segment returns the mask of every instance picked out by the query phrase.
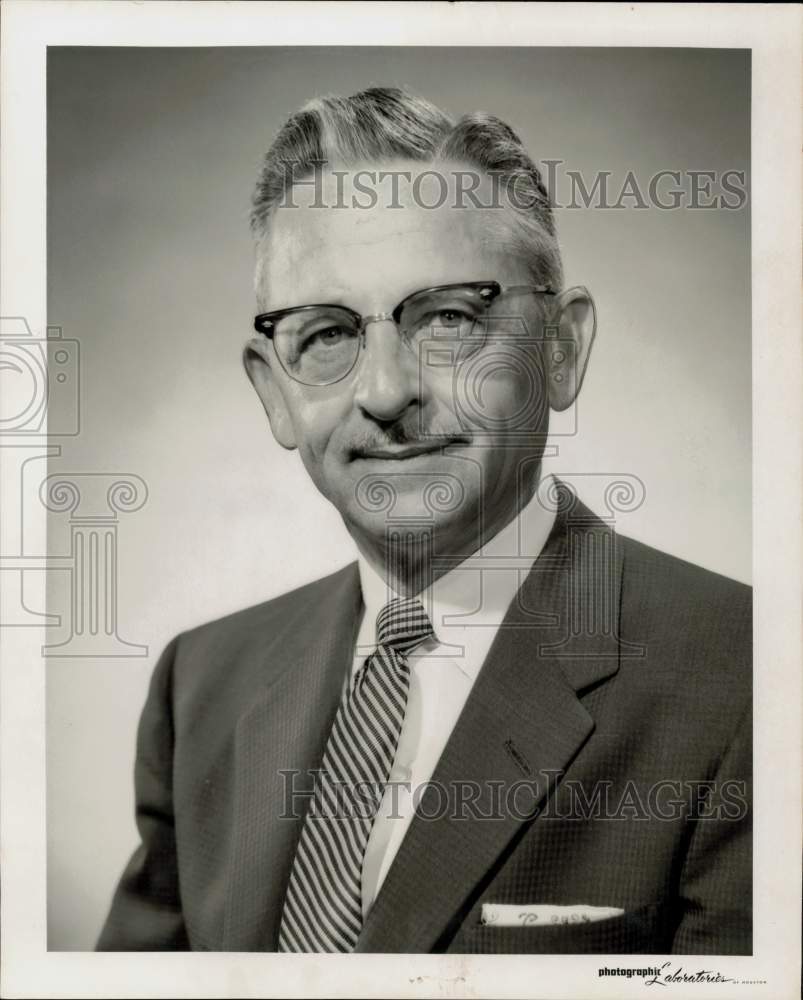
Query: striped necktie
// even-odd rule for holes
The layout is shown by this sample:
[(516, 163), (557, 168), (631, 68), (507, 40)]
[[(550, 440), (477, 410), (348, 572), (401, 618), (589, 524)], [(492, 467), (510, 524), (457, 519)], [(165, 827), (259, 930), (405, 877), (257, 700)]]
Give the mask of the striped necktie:
[(390, 773), (402, 727), (410, 684), (408, 654), (434, 631), (419, 600), (395, 598), (380, 611), (376, 624), (377, 647), (355, 674), (341, 700), (325, 750), (321, 769), (317, 774), (310, 803), (293, 864), (282, 915), (279, 950), (286, 952), (352, 952), (362, 928), (361, 874), (366, 845)]

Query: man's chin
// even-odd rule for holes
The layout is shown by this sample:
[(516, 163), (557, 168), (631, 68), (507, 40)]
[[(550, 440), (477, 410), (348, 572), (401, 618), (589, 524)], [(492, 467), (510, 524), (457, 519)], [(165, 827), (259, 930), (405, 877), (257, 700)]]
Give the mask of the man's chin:
[[(396, 549), (402, 558), (406, 554), (416, 559), (437, 556), (454, 556), (460, 553), (469, 554), (479, 546), (479, 538), (473, 538), (478, 530), (479, 518), (468, 517), (465, 505), (457, 510), (439, 510), (431, 497), (429, 507), (423, 502), (420, 494), (397, 492), (393, 496), (388, 510), (368, 510), (362, 505), (352, 505), (348, 512), (341, 512), (346, 526), (360, 547), (381, 551)], [(387, 502), (389, 495), (378, 486), (371, 495), (375, 502)], [(440, 501), (448, 499), (445, 490)]]
[[(365, 463), (354, 480), (352, 496), (348, 498), (349, 519), (357, 521), (366, 527), (379, 525), (381, 533), (387, 525), (398, 526), (401, 522), (430, 523), (440, 529), (448, 529), (448, 521), (462, 519), (466, 500), (465, 486), (455, 472), (444, 468), (442, 457), (438, 464), (429, 466), (417, 460), (403, 463)], [(356, 470), (356, 463), (351, 467)]]

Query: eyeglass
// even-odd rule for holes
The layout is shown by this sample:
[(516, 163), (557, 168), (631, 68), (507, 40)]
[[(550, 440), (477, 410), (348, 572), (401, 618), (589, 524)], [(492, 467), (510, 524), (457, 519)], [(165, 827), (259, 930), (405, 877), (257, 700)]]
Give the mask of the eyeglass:
[[(364, 316), (345, 306), (330, 304), (316, 304), (293, 307), (260, 314), (255, 317), (254, 328), (272, 340), (281, 366), (292, 379), (307, 386), (328, 386), (346, 378), (354, 369), (365, 341), (365, 329), (369, 323), (391, 320), (395, 323), (405, 345), (417, 356), (423, 342), (434, 336), (448, 338), (447, 343), (456, 342), (457, 349), (447, 353), (455, 367), (480, 349), (485, 343), (490, 320), (489, 311), (492, 303), (505, 293), (556, 295), (555, 291), (547, 285), (502, 286), (497, 281), (478, 281), (437, 286), (415, 292), (405, 298), (390, 312)], [(441, 364), (445, 352), (440, 352)]]

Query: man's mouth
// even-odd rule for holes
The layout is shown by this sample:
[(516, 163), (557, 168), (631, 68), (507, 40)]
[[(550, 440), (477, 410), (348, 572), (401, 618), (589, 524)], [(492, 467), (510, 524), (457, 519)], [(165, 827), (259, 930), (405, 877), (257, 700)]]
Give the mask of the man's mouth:
[(363, 447), (353, 450), (351, 454), (352, 460), (360, 460), (403, 461), (422, 456), (442, 453), (446, 447), (464, 446), (470, 443), (467, 437), (454, 437), (456, 438), (436, 439), (400, 444), (386, 444), (368, 447)]

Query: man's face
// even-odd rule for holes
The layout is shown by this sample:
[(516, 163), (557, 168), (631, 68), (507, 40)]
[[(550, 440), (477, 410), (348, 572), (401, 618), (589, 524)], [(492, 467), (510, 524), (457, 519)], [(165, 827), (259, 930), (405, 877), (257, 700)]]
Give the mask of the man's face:
[[(483, 347), (461, 364), (442, 363), (449, 354), (447, 329), (433, 330), (429, 348), (408, 349), (391, 319), (369, 322), (358, 361), (350, 376), (329, 386), (308, 386), (292, 379), (279, 363), (268, 339), (257, 340), (247, 362), (249, 373), (267, 409), (275, 436), (285, 447), (298, 447), (307, 471), (322, 494), (336, 506), (357, 542), (380, 543), (390, 525), (408, 520), (414, 532), (432, 526), (437, 552), (468, 555), (480, 542), (479, 532), (492, 533), (513, 517), (519, 507), (517, 472), (526, 467), (533, 478), (549, 421), (541, 346), (545, 300), (520, 293), (494, 305), (495, 314), (510, 317), (489, 328)], [(440, 165), (451, 191), (442, 208), (432, 209), (439, 189), (422, 184), (414, 198), (411, 183), (401, 183), (395, 208), (389, 208), (390, 188), (380, 186), (378, 204), (369, 210), (352, 204), (348, 178), (338, 197), (333, 175), (324, 176), (324, 207), (315, 207), (313, 190), (303, 187), (293, 191), (294, 206), (276, 209), (265, 244), (260, 299), (264, 311), (317, 303), (345, 305), (364, 316), (388, 313), (413, 292), (435, 286), (492, 279), (504, 286), (533, 284), (525, 262), (508, 251), (503, 208), (455, 207), (453, 166)], [(421, 171), (421, 164), (383, 164), (379, 169)], [(445, 335), (446, 352), (434, 350)]]

